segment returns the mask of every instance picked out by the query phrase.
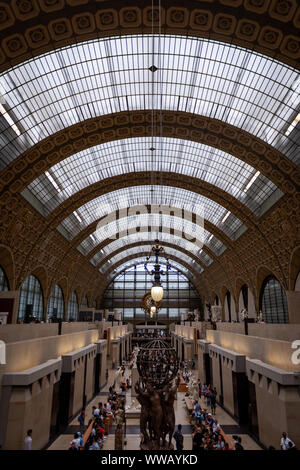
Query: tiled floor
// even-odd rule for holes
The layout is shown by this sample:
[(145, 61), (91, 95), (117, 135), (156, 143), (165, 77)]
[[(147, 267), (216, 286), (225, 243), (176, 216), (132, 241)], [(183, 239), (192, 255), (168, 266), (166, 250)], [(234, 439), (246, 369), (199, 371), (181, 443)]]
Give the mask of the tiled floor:
[[(237, 424), (225, 410), (217, 406), (216, 413), (216, 418), (230, 439), (232, 439), (232, 433), (241, 436), (243, 445), (246, 450), (259, 450), (261, 449), (249, 435), (242, 432)], [(176, 425), (182, 424), (184, 437), (184, 450), (192, 450), (191, 426), (190, 425), (184, 400), (184, 393), (178, 393), (174, 405), (175, 409)], [(70, 424), (64, 434), (62, 434), (49, 446), (48, 450), (67, 450), (75, 432), (79, 430), (77, 416)], [(127, 430), (125, 450), (139, 450), (139, 418), (134, 418), (127, 421)], [(86, 408), (86, 423), (91, 416), (92, 406), (97, 404), (100, 401), (105, 401), (109, 386), (114, 382), (115, 371), (109, 371), (109, 375), (107, 384), (98, 396), (93, 399)], [(105, 438), (103, 448), (105, 450), (114, 450), (114, 427), (112, 427), (109, 435)], [(126, 397), (126, 406), (136, 407), (137, 403), (136, 399), (131, 397), (130, 390)], [(201, 399), (201, 405), (205, 408), (205, 403)], [(126, 370), (126, 377), (131, 372)]]

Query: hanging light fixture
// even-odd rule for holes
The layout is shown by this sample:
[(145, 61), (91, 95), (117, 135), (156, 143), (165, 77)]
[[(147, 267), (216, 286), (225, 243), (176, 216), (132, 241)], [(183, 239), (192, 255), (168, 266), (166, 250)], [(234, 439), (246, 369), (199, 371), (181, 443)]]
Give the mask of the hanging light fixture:
[(163, 297), (163, 287), (159, 284), (160, 285), (156, 284), (151, 288), (151, 295), (153, 300), (157, 302), (161, 301)]
[[(154, 275), (154, 280), (153, 285), (151, 291), (151, 295), (152, 299), (156, 302), (160, 302), (162, 300), (164, 292), (161, 283), (161, 275), (165, 275), (165, 272), (161, 270), (161, 267), (159, 263), (159, 255), (165, 253), (164, 247), (159, 246), (159, 240), (155, 240), (155, 245), (151, 248), (150, 255), (146, 259), (144, 266), (146, 270), (149, 275)], [(154, 270), (150, 271), (147, 266), (152, 255), (154, 253), (155, 259)], [(167, 258), (166, 266), (167, 272), (171, 267)]]
[(152, 317), (156, 312), (156, 307), (154, 304), (152, 307), (151, 305), (150, 312), (150, 316), (152, 313)]

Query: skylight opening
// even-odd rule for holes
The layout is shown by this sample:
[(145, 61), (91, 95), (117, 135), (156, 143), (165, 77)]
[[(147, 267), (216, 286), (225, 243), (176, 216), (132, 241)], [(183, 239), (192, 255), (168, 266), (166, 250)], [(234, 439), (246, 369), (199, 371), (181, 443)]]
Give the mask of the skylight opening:
[(73, 213), (74, 215), (81, 224), (82, 222), (82, 220), (78, 213), (75, 211)]
[(252, 178), (251, 178), (246, 187), (244, 190), (244, 192), (247, 192), (248, 190), (252, 185), (260, 174), (260, 171), (257, 171)]
[(2, 115), (10, 126), (14, 131), (17, 135), (18, 136), (22, 135), (20, 130), (8, 113), (5, 109), (1, 103), (0, 104), (0, 111)]
[(61, 192), (61, 190), (58, 185), (54, 179), (47, 170), (45, 173), (45, 175), (55, 188), (58, 192)]
[(285, 133), (286, 136), (290, 136), (289, 135), (293, 130), (296, 126), (300, 120), (300, 113), (299, 113), (294, 120), (290, 125)]
[(223, 217), (222, 222), (223, 223), (226, 221), (230, 214), (230, 212), (226, 212), (228, 213)]

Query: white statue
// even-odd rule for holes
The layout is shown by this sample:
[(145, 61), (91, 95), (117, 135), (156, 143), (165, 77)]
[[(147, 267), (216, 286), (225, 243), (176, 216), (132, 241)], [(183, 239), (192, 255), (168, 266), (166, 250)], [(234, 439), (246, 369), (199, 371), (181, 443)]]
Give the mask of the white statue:
[(248, 317), (248, 313), (246, 309), (244, 308), (243, 308), (240, 313), (240, 317), (241, 321), (245, 321)]
[(257, 316), (257, 321), (258, 323), (263, 322), (263, 315), (261, 310), (260, 310), (258, 315)]
[(194, 376), (190, 381), (189, 389), (190, 393), (190, 395), (193, 399), (194, 401), (198, 401), (199, 395), (198, 391), (198, 387), (197, 383), (194, 379)]
[(122, 377), (122, 371), (120, 367), (119, 366), (115, 373), (114, 381), (114, 385), (115, 391), (119, 392), (121, 383)]

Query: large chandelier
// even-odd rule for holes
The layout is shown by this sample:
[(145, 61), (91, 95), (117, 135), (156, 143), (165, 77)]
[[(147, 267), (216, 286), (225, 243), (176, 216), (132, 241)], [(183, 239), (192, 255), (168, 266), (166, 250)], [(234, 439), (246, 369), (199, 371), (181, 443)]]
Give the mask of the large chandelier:
[[(156, 302), (160, 302), (163, 297), (163, 288), (161, 284), (161, 275), (165, 275), (167, 273), (161, 269), (159, 262), (159, 255), (166, 253), (163, 247), (159, 246), (159, 240), (155, 240), (155, 244), (150, 251), (150, 255), (146, 259), (144, 266), (146, 270), (149, 275), (154, 275), (154, 280), (153, 285), (151, 291), (151, 295), (152, 299)], [(149, 271), (148, 264), (153, 254), (155, 258), (154, 270)], [(167, 258), (166, 266), (167, 272), (171, 267)]]

